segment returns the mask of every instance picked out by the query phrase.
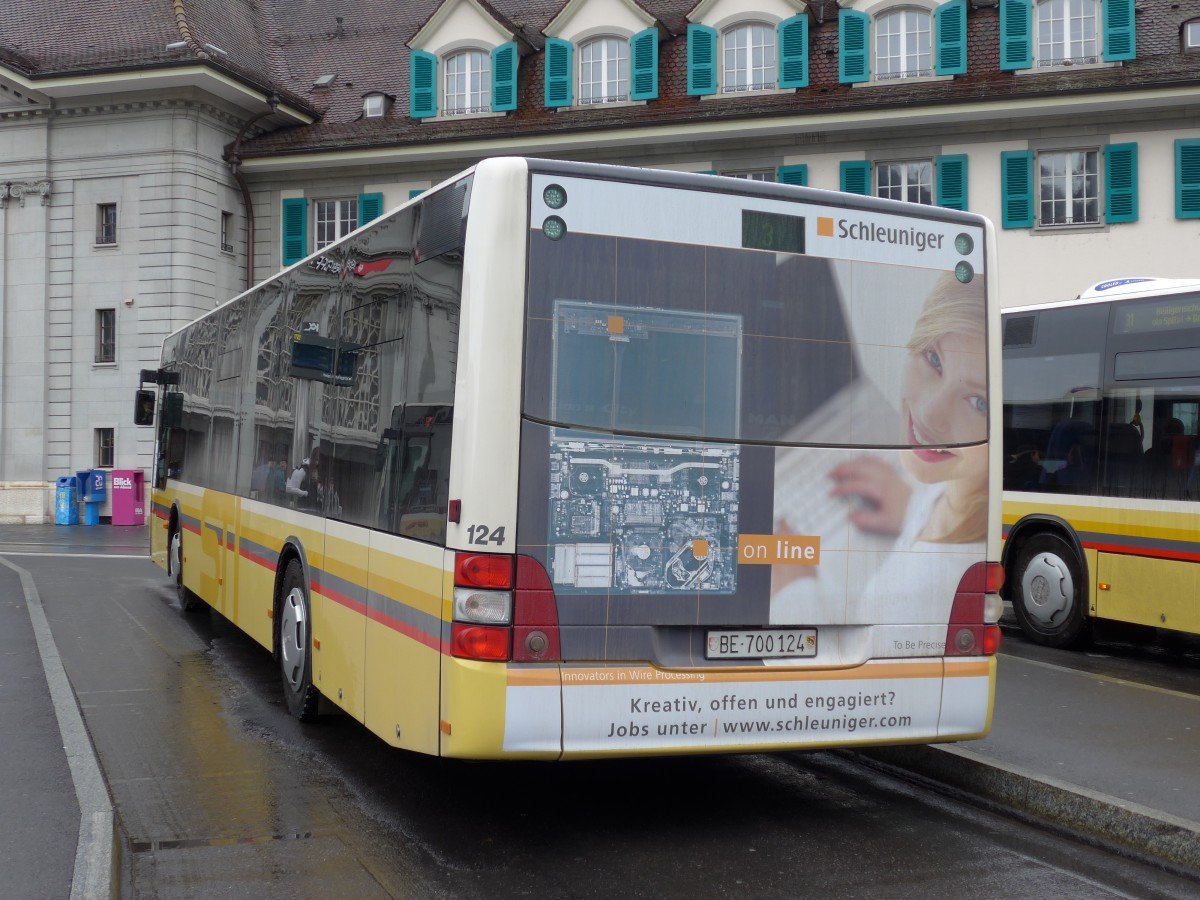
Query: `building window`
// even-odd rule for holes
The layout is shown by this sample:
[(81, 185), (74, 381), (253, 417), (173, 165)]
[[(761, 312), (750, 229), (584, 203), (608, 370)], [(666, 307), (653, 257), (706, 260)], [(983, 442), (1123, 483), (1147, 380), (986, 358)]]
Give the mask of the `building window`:
[(1052, 67), (1095, 63), (1099, 61), (1098, 30), (1098, 0), (1042, 0), (1038, 4), (1036, 22), (1036, 36), (1037, 66), (1042, 67)]
[(444, 110), (445, 115), (458, 115), (474, 113), (486, 113), (491, 111), (490, 99), (491, 87), (490, 59), (488, 54), (477, 50), (467, 50), (455, 53), (445, 59)]
[(931, 47), (931, 16), (927, 11), (915, 9), (899, 9), (880, 16), (875, 21), (876, 51), (876, 78), (880, 80), (914, 77), (927, 77), (933, 74)]
[(96, 244), (101, 245), (115, 244), (117, 240), (117, 205), (114, 203), (98, 204), (97, 211), (97, 221)]
[(1043, 152), (1037, 154), (1038, 202), (1038, 224), (1042, 226), (1055, 226), (1096, 224), (1100, 221), (1099, 174), (1099, 152), (1095, 150)]
[(357, 228), (357, 198), (314, 201), (315, 241), (315, 250), (320, 250)]
[(382, 94), (375, 93), (366, 95), (363, 101), (363, 118), (370, 118), (383, 117), (386, 110), (386, 97)]
[(1185, 50), (1200, 50), (1200, 20), (1195, 20), (1185, 24), (1183, 30)]
[(116, 312), (115, 308), (96, 309), (96, 330), (95, 363), (115, 363), (116, 317)]
[(589, 41), (580, 47), (579, 104), (589, 104), (624, 101), (628, 99), (629, 89), (629, 68), (628, 41), (606, 37)]
[(232, 253), (234, 249), (232, 241), (233, 215), (229, 212), (222, 212), (220, 222), (220, 238), (221, 250), (225, 252)]
[(722, 91), (727, 93), (776, 89), (776, 57), (775, 28), (762, 24), (745, 24), (728, 29), (723, 36), (723, 66)]
[(115, 430), (111, 428), (97, 428), (95, 432), (95, 468), (112, 468), (114, 464)]
[(722, 171), (718, 173), (724, 176), (762, 182), (775, 182), (776, 179), (774, 170), (732, 170), (728, 171)]
[(917, 160), (916, 161), (888, 162), (875, 164), (876, 180), (876, 195), (882, 198), (933, 205), (933, 160)]

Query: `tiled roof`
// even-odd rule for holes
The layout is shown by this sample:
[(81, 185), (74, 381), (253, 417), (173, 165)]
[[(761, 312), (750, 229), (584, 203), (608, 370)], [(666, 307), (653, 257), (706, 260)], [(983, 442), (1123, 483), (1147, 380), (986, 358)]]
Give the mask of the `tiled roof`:
[[(810, 87), (800, 91), (701, 99), (686, 96), (686, 16), (697, 0), (636, 0), (672, 34), (660, 46), (659, 99), (644, 105), (548, 110), (543, 103), (542, 31), (563, 7), (565, 0), (486, 0), (479, 5), (512, 25), (535, 50), (520, 60), (518, 110), (505, 116), (417, 122), (408, 117), (409, 41), (437, 8), (439, 0), (44, 0), (37, 4), (0, 0), (8, 9), (0, 34), (0, 62), (36, 77), (196, 62), (206, 43), (226, 52), (206, 61), (258, 86), (276, 90), (321, 115), (315, 124), (265, 134), (244, 145), (243, 156), (446, 141), (487, 136), (571, 132), (626, 126), (696, 123), (719, 119), (868, 111), (921, 104), (930, 105), (1196, 84), (1200, 78), (1200, 53), (1181, 51), (1181, 23), (1200, 17), (1200, 0), (1144, 3), (1136, 18), (1138, 58), (1122, 65), (1038, 74), (1000, 72), (998, 8), (972, 8), (968, 15), (968, 76), (855, 88), (837, 83), (837, 6), (834, 0), (819, 0), (809, 5), (825, 13), (810, 25)], [(385, 117), (361, 120), (361, 96), (378, 90), (397, 99)], [(314, 80), (324, 75), (337, 75), (329, 89), (313, 89)], [(167, 51), (165, 45), (185, 38), (190, 39), (186, 50)]]

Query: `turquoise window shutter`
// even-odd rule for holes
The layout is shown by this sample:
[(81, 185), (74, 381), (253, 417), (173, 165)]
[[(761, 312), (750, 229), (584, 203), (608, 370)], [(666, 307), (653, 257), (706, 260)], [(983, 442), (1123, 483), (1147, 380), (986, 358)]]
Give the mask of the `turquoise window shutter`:
[(779, 88), (792, 89), (807, 88), (809, 83), (808, 40), (809, 19), (806, 13), (781, 21), (777, 27), (779, 49)]
[(571, 43), (560, 39), (549, 38), (545, 46), (545, 107), (552, 108), (571, 106), (573, 102), (573, 72), (572, 65), (573, 47)]
[(1138, 218), (1138, 188), (1137, 143), (1111, 145), (1105, 146), (1105, 218), (1108, 223), (1136, 222)]
[(419, 119), (435, 116), (437, 112), (436, 89), (437, 58), (431, 54), (415, 50), (410, 53), (410, 117)]
[(409, 194), (409, 200), (418, 197), (426, 191), (423, 189), (410, 189)]
[(777, 180), (781, 183), (795, 185), (807, 186), (808, 182), (807, 164), (795, 164), (797, 165), (781, 166), (777, 168)]
[(282, 200), (282, 264), (287, 267), (299, 261), (307, 255), (307, 200), (302, 197)]
[(358, 223), (360, 227), (379, 217), (383, 211), (383, 193), (370, 193), (368, 194), (360, 194), (358, 198)]
[(871, 163), (867, 161), (841, 161), (839, 169), (839, 189), (844, 192), (867, 196), (871, 194)]
[(630, 99), (638, 102), (658, 99), (658, 61), (659, 41), (657, 28), (652, 27), (636, 34), (630, 40), (630, 56), (632, 64)]
[(1134, 60), (1136, 56), (1136, 35), (1134, 5), (1134, 0), (1104, 0), (1103, 6), (1104, 20), (1104, 41), (1103, 58), (1107, 61), (1121, 61)]
[(869, 60), (869, 18), (866, 14), (850, 10), (839, 10), (839, 83), (857, 83), (869, 80), (870, 71)]
[(1200, 140), (1190, 140), (1178, 139), (1175, 143), (1176, 171), (1176, 217), (1180, 219), (1200, 218)]
[(936, 51), (935, 74), (940, 75), (958, 75), (967, 73), (966, 0), (951, 0), (936, 9), (934, 17), (937, 46)]
[(491, 54), (492, 86), (491, 85), (492, 97), (491, 108), (493, 112), (504, 112), (517, 110), (517, 77), (518, 55), (516, 42), (508, 42), (492, 49)]
[(688, 40), (688, 88), (687, 92), (689, 96), (701, 96), (715, 94), (717, 89), (716, 72), (716, 56), (717, 34), (713, 28), (690, 23), (687, 30)]
[(941, 207), (966, 211), (968, 207), (968, 157), (964, 155), (943, 155), (936, 160), (937, 172), (937, 189), (936, 204)]
[(1000, 69), (1004, 72), (1032, 68), (1032, 0), (1000, 0)]
[(1006, 151), (1001, 153), (1002, 203), (1002, 227), (1008, 229), (1033, 227), (1035, 220), (1034, 195), (1034, 159), (1032, 151)]

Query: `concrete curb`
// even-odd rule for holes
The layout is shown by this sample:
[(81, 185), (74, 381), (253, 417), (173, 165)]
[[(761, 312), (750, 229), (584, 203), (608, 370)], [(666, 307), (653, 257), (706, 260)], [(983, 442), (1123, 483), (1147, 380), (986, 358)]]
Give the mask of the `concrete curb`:
[(1092, 844), (1165, 869), (1189, 879), (1200, 880), (1200, 824), (993, 759), (953, 745), (870, 747), (854, 751), (869, 765), (896, 773), (910, 774), (1017, 815), (1033, 824), (1048, 825)]

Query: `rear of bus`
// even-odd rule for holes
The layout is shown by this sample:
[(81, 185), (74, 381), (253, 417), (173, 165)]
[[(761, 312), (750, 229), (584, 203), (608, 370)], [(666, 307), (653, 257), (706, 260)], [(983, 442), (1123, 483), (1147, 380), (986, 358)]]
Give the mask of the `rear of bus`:
[[(528, 233), (515, 574), (489, 568), (489, 535), (472, 534), (456, 568), (456, 617), (471, 620), (471, 591), (512, 588), (510, 630), (489, 651), (486, 625), (455, 624), (454, 661), (443, 677), (444, 714), (467, 708), (466, 694), (503, 736), (443, 736), (443, 754), (587, 757), (957, 740), (983, 736), (990, 726), (999, 616), (999, 527), (996, 498), (998, 405), (987, 384), (998, 384), (990, 226), (982, 217), (933, 208), (731, 179), (530, 161)], [(473, 653), (507, 660), (502, 695), (484, 689)], [(476, 196), (491, 171), (487, 162), (476, 173)]]

